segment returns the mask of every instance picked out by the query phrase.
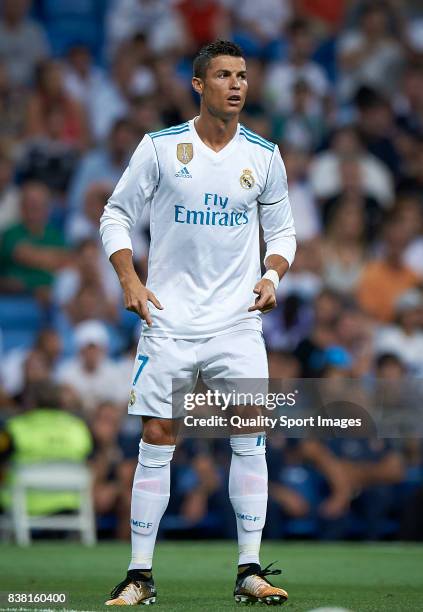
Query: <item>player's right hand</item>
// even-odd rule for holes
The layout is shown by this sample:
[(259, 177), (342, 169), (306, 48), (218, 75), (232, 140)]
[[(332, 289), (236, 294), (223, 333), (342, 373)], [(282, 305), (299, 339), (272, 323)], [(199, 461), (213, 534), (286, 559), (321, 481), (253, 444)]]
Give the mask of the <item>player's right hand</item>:
[(129, 311), (134, 312), (144, 319), (150, 328), (153, 322), (148, 306), (149, 301), (162, 311), (163, 307), (155, 295), (155, 294), (144, 286), (138, 278), (136, 278), (124, 287), (124, 300), (125, 308)]

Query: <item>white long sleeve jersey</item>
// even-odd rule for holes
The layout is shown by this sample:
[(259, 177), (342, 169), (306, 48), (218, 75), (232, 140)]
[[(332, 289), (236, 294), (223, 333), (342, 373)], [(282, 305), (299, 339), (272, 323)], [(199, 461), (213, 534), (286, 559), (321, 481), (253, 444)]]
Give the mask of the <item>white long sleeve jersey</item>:
[(108, 257), (120, 249), (131, 248), (130, 232), (145, 207), (150, 206), (150, 245), (147, 286), (158, 298), (164, 309), (159, 310), (149, 303), (153, 321), (152, 327), (143, 326), (143, 334), (181, 338), (204, 338), (237, 330), (252, 329), (261, 330), (260, 312), (247, 312), (255, 299), (253, 288), (261, 276), (259, 241), (259, 222), (263, 228), (267, 256), (271, 254), (282, 255), (291, 265), (295, 252), (295, 232), (288, 195), (286, 172), (277, 146), (239, 124), (233, 139), (220, 152), (214, 152), (199, 138), (192, 120), (183, 124), (146, 135), (137, 148), (106, 206), (101, 221), (100, 233)]

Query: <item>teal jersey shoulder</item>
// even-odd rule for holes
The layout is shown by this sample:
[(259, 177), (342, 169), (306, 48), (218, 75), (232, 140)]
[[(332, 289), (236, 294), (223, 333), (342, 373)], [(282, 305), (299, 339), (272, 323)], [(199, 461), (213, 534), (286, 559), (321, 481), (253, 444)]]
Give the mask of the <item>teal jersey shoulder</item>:
[(245, 127), (244, 125), (240, 124), (240, 136), (244, 137), (247, 141), (251, 143), (266, 149), (273, 153), (276, 145), (270, 141), (267, 140)]
[(161, 130), (154, 132), (148, 134), (153, 140), (162, 137), (176, 135), (189, 131), (189, 124), (190, 123), (187, 122)]

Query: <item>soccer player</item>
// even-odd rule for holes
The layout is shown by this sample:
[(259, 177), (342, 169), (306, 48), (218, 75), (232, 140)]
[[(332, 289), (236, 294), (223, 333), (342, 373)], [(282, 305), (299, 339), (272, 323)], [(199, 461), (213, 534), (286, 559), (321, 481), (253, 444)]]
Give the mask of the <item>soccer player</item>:
[[(187, 393), (192, 393), (199, 373), (208, 380), (245, 378), (267, 379), (268, 371), (260, 314), (276, 307), (275, 289), (292, 262), (295, 254), (295, 233), (288, 195), (285, 169), (277, 146), (238, 123), (247, 93), (246, 64), (240, 48), (231, 42), (217, 41), (204, 47), (194, 60), (192, 86), (201, 98), (200, 115), (185, 123), (146, 135), (140, 143), (105, 208), (100, 229), (104, 246), (120, 280), (126, 308), (139, 314), (144, 323), (134, 368), (133, 384), (129, 402), (129, 413), (142, 416), (143, 432), (133, 485), (131, 510), (132, 556), (126, 578), (113, 589), (108, 605), (131, 605), (155, 603), (156, 593), (152, 573), (152, 560), (159, 523), (167, 507), (170, 493), (170, 463), (175, 447), (177, 426), (172, 409), (172, 378), (182, 379)], [(239, 551), (238, 570), (234, 593), (236, 602), (282, 604), (288, 596), (285, 590), (272, 586), (265, 576), (279, 574), (281, 570), (260, 569), (259, 552), (267, 505), (267, 470), (263, 432), (230, 435), (232, 454), (229, 483), (229, 495), (236, 516)], [(150, 206), (151, 241), (147, 283), (144, 287), (133, 268), (130, 233), (144, 208)], [(260, 279), (259, 222), (263, 229), (266, 248), (264, 276)]]

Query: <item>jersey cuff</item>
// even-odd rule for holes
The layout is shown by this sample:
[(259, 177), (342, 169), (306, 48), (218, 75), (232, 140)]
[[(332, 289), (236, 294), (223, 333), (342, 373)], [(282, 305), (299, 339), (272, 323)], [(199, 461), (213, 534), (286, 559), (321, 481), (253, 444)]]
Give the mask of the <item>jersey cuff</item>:
[(111, 255), (117, 251), (124, 249), (128, 249), (133, 251), (131, 239), (129, 233), (120, 225), (114, 224), (112, 225), (108, 225), (101, 231), (101, 236), (104, 248), (108, 258), (110, 259)]

